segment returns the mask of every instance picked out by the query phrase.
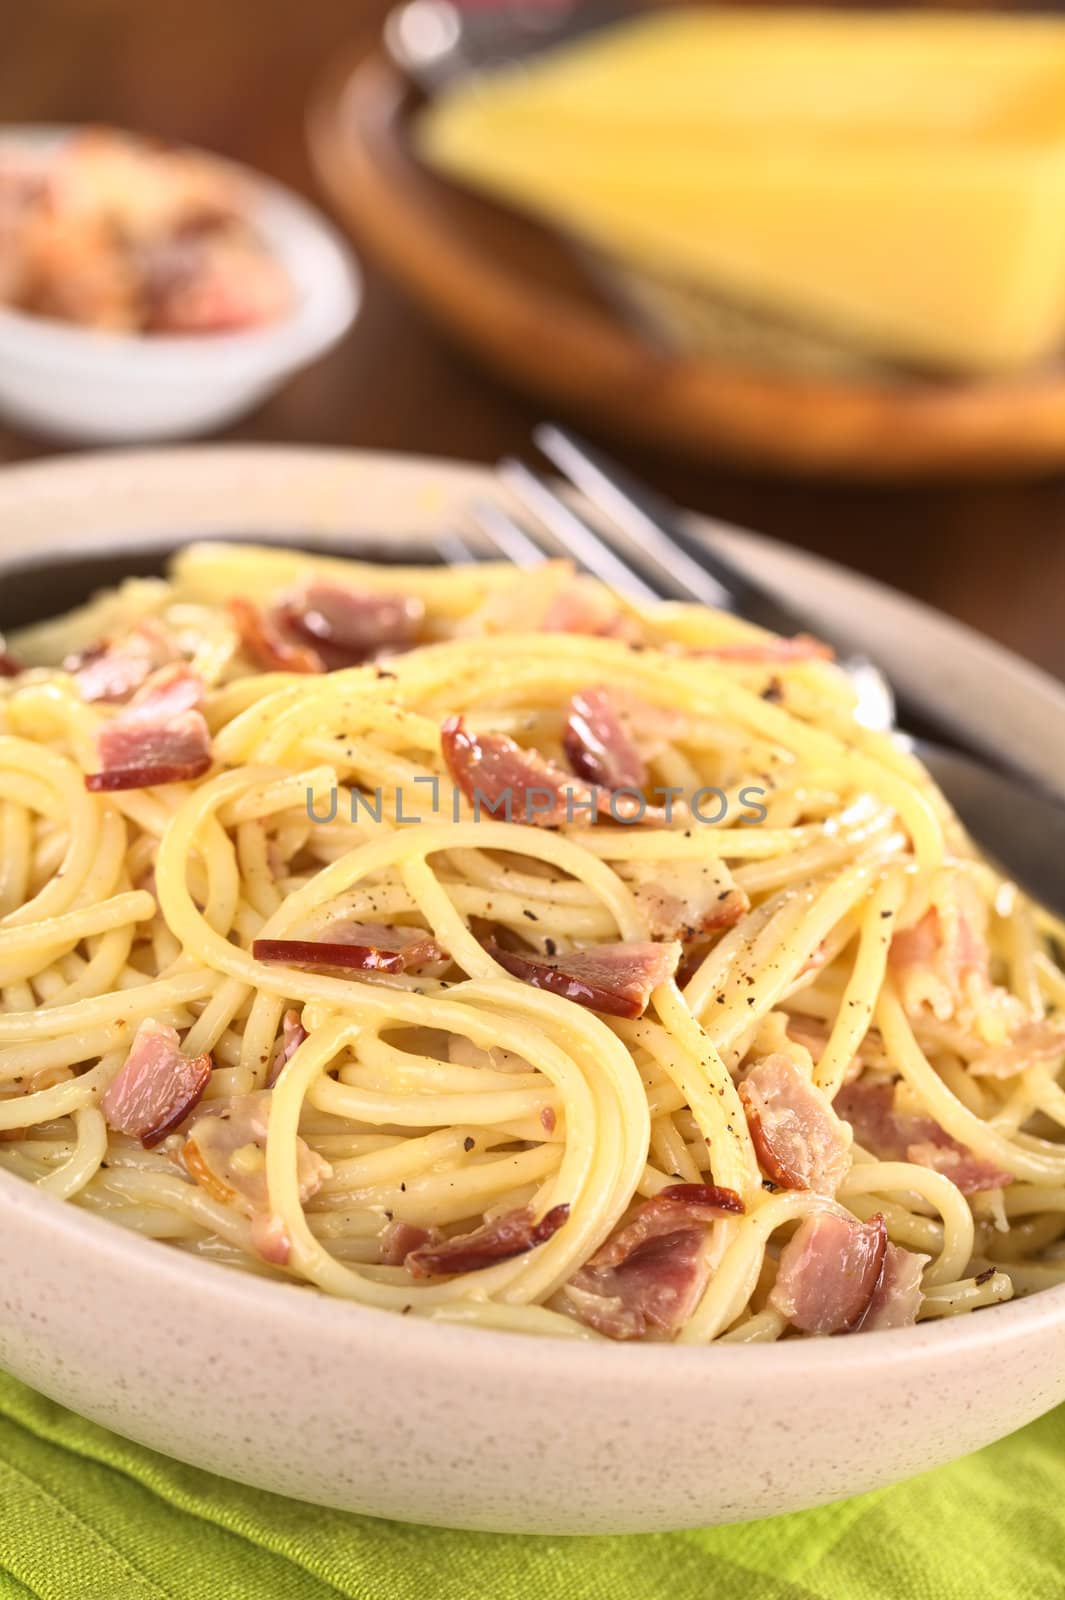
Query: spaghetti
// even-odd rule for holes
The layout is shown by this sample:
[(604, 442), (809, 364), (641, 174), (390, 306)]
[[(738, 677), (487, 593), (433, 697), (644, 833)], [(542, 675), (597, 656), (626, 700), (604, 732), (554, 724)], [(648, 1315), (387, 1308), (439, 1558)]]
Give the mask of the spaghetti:
[(392, 1311), (559, 1336), (749, 1341), (882, 1327), (964, 1312), (1065, 1280), (1065, 978), (1055, 952), (1063, 930), (980, 859), (922, 768), (895, 740), (856, 722), (850, 684), (812, 640), (779, 640), (725, 615), (679, 604), (638, 611), (557, 561), (518, 576), (509, 567), (384, 568), (272, 549), (204, 543), (181, 552), (167, 580), (133, 580), (72, 615), (13, 636), (0, 666), (0, 1164), (51, 1193), (180, 1249)]

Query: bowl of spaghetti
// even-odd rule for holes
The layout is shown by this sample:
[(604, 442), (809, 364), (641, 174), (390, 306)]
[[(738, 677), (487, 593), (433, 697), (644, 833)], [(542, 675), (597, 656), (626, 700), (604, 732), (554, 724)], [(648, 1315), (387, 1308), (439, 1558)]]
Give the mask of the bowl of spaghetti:
[[(316, 1502), (444, 1525), (563, 1532), (658, 1529), (778, 1513), (881, 1485), (981, 1446), (1065, 1398), (1065, 1177), (1063, 929), (982, 860), (925, 772), (897, 739), (857, 722), (852, 686), (814, 638), (781, 639), (703, 607), (636, 608), (558, 561), (521, 574), (501, 563), (443, 567), (434, 540), (490, 487), (476, 468), (342, 453), (231, 448), (86, 459), (10, 470), (0, 486), (6, 536), (0, 674), (0, 1361), (62, 1402), (182, 1460)], [(949, 660), (959, 696), (992, 681), (983, 715), (1017, 743), (1065, 728), (1063, 690), (988, 642), (884, 589), (752, 536), (727, 532), (730, 549), (826, 619), (860, 606), (870, 646), (893, 671), (903, 647), (914, 671)]]

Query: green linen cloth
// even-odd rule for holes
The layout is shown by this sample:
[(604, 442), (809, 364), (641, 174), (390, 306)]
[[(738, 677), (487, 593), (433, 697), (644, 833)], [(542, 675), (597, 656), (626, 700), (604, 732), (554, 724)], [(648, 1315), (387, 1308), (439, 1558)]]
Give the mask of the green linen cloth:
[(579, 1538), (525, 1537), (443, 1531), (324, 1510), (252, 1490), (185, 1466), (114, 1436), (0, 1374), (0, 1600), (383, 1600), (978, 1600), (1064, 1600), (1065, 1587), (1065, 1407), (978, 1455), (896, 1487), (816, 1510), (746, 1525), (669, 1534)]

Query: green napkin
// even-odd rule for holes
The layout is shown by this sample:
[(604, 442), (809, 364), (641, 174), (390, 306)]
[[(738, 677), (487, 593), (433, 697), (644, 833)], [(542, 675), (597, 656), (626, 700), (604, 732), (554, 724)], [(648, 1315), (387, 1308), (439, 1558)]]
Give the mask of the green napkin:
[(897, 1487), (813, 1511), (740, 1526), (670, 1534), (571, 1539), (448, 1532), (327, 1511), (249, 1489), (182, 1465), (116, 1437), (0, 1374), (0, 1600), (338, 1600), (708, 1600), (1063, 1600), (1065, 1584), (1065, 1407), (980, 1454)]

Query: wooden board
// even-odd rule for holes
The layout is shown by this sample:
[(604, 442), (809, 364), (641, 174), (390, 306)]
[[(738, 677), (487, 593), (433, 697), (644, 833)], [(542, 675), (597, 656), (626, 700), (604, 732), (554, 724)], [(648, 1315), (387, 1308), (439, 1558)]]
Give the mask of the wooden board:
[(546, 412), (694, 461), (727, 460), (780, 473), (875, 479), (1023, 475), (1065, 465), (1065, 368), (1056, 367), (1024, 379), (965, 381), (830, 379), (779, 375), (669, 352), (632, 326), (603, 298), (566, 242), (521, 216), (452, 185), (427, 170), (413, 154), (408, 132), (418, 98), (381, 49), (357, 62), (340, 61), (321, 85), (309, 112), (309, 136), (315, 168), (333, 203), (362, 243), (461, 346), (540, 403)]

